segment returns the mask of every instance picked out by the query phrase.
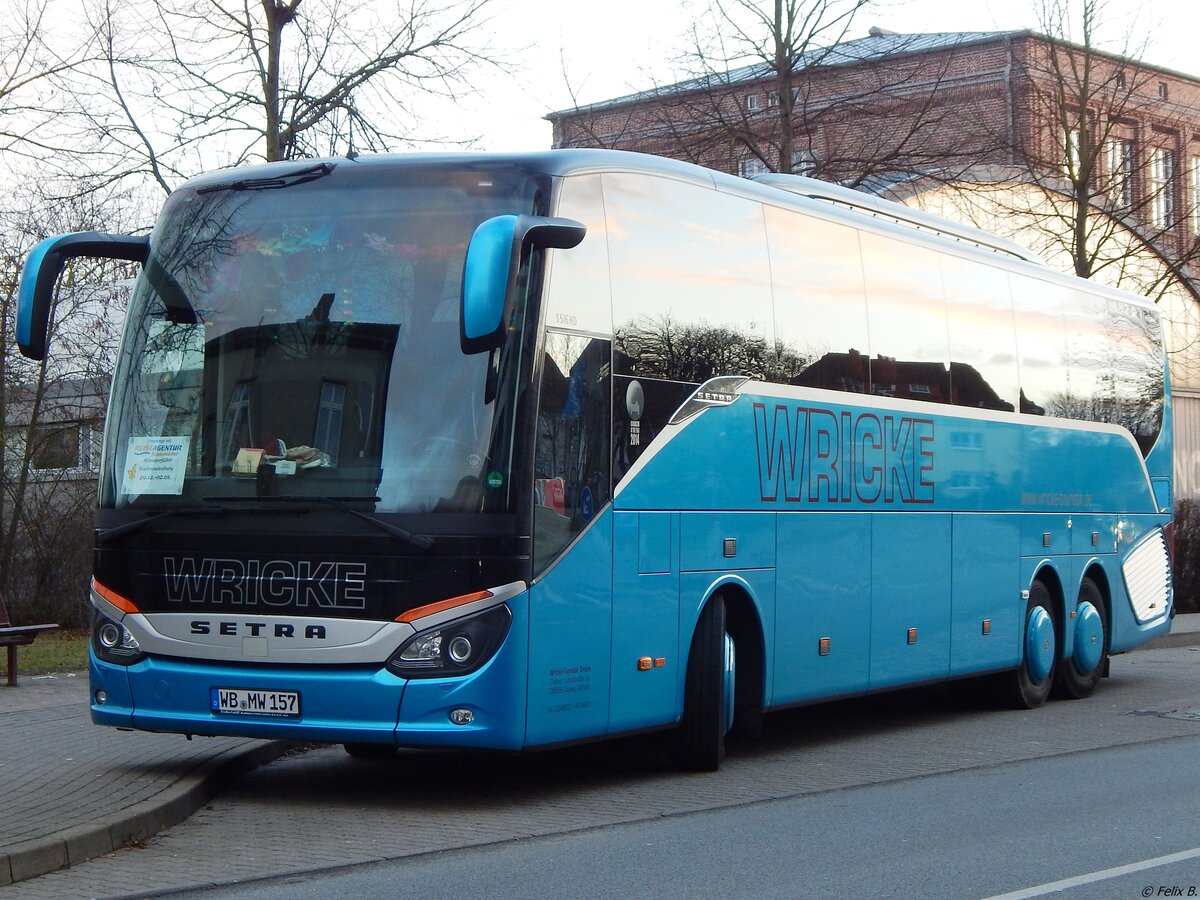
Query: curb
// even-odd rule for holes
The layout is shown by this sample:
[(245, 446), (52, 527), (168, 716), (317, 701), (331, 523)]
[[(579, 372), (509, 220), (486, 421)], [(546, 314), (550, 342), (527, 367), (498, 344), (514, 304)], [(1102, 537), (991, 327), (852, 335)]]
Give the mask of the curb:
[(162, 791), (159, 796), (116, 811), (113, 818), (76, 825), (43, 837), (10, 845), (0, 850), (0, 887), (32, 878), (109, 853), (130, 843), (140, 841), (181, 822), (206, 803), (223, 787), (240, 775), (280, 757), (295, 745), (282, 741), (271, 741), (246, 749), (209, 759)]
[(1200, 632), (1194, 631), (1179, 631), (1169, 633), (1136, 649), (1147, 650), (1184, 647), (1200, 647)]

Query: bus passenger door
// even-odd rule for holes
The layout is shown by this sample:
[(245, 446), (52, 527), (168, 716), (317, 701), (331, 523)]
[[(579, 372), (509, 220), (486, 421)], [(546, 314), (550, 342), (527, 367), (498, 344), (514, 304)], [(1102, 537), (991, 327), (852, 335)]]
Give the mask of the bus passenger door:
[(526, 746), (536, 746), (604, 736), (607, 728), (609, 700), (612, 544), (612, 512), (606, 510), (556, 563), (536, 579), (529, 592), (530, 620), (528, 692)]
[(533, 519), (534, 582), (529, 592), (530, 616), (527, 742), (528, 746), (604, 736), (607, 729), (612, 610), (613, 518), (610, 507), (610, 371), (611, 343), (607, 340), (551, 331), (546, 334), (534, 452)]

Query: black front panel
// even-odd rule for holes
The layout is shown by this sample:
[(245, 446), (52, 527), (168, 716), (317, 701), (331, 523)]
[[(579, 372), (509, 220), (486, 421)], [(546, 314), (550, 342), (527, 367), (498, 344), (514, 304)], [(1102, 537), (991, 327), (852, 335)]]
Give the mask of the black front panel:
[(231, 612), (387, 620), (415, 607), (530, 577), (529, 540), (499, 526), (515, 524), (514, 517), (470, 517), (482, 533), (431, 534), (429, 529), (417, 533), (433, 542), (427, 549), (373, 529), (369, 522), (343, 521), (322, 512), (270, 512), (257, 516), (241, 514), (236, 521), (205, 522), (191, 529), (183, 516), (149, 526), (96, 551), (95, 576), (100, 583), (132, 601), (143, 612)]

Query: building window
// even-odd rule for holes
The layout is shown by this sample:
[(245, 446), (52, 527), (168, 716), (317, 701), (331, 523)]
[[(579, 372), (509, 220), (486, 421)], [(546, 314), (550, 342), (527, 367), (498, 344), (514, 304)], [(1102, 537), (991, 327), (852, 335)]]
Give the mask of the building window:
[(750, 157), (740, 161), (738, 167), (738, 174), (744, 178), (749, 178), (761, 174), (767, 173), (769, 169), (766, 163), (757, 157)]
[(32, 435), (34, 444), (31, 456), (31, 468), (35, 470), (52, 470), (73, 469), (78, 467), (80, 459), (81, 425), (77, 422), (62, 422), (36, 426)]
[[(767, 95), (768, 105), (769, 108), (776, 108), (780, 106), (782, 93), (776, 90), (774, 91), (769, 91)], [(791, 100), (794, 105), (799, 100), (800, 92), (800, 87), (794, 87), (790, 89)]]
[(1168, 99), (1168, 85), (1164, 82), (1158, 82), (1158, 98), (1164, 100)]
[(1114, 82), (1116, 89), (1124, 89), (1126, 85), (1125, 73), (1123, 71), (1118, 71), (1115, 75)]
[(1190, 205), (1190, 214), (1191, 228), (1193, 235), (1200, 236), (1200, 156), (1194, 155), (1189, 159)]
[(103, 439), (103, 430), (88, 424), (80, 425), (78, 469), (89, 472), (99, 472)]
[(747, 111), (757, 111), (759, 108), (759, 98), (757, 94), (750, 94), (745, 96), (745, 107)]
[(333, 382), (323, 382), (321, 388), (320, 402), (314, 443), (317, 448), (329, 454), (330, 465), (337, 465), (345, 399), (345, 385)]
[(1174, 203), (1175, 155), (1173, 150), (1159, 147), (1152, 150), (1151, 155), (1150, 178), (1151, 224), (1158, 229), (1168, 229), (1173, 226), (1175, 215)]
[(793, 151), (791, 158), (791, 173), (799, 175), (811, 175), (816, 169), (816, 162), (814, 153), (808, 149)]
[(1132, 206), (1133, 170), (1133, 140), (1115, 139), (1106, 142), (1105, 147), (1108, 180), (1107, 185), (1107, 193), (1111, 203), (1121, 209), (1127, 209)]
[(1081, 169), (1081, 132), (1077, 129), (1071, 129), (1066, 132), (1065, 141), (1064, 174), (1069, 178), (1075, 178)]

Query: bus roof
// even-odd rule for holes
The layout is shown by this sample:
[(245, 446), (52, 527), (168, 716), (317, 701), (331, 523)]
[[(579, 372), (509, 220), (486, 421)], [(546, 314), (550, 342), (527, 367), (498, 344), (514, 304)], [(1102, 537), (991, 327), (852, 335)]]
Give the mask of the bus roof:
[(1013, 241), (967, 225), (864, 192), (802, 176), (768, 173), (747, 179), (678, 160), (630, 151), (583, 148), (567, 148), (537, 151), (497, 153), (474, 152), (359, 155), (269, 163), (214, 171), (189, 180), (183, 187), (195, 190), (236, 181), (280, 178), (317, 168), (335, 169), (343, 166), (381, 168), (424, 166), (483, 170), (504, 167), (526, 168), (530, 173), (555, 177), (610, 172), (655, 174), (777, 205), (830, 216), (851, 225), (906, 233), (910, 239), (944, 250), (981, 253), (1017, 269), (1033, 266), (1040, 277), (1155, 308), (1155, 303), (1145, 297), (1052, 269), (1033, 251)]

